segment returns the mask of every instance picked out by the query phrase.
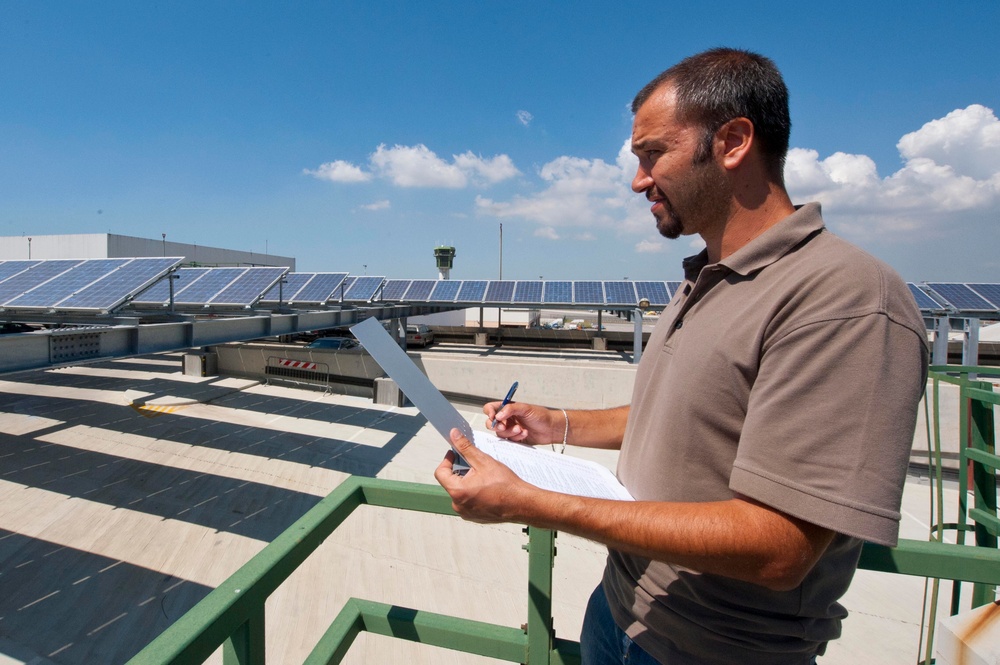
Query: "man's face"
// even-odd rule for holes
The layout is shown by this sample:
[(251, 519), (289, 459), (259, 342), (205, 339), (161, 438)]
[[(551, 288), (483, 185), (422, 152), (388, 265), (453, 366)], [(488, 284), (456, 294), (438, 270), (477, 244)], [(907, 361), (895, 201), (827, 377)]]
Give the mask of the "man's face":
[(704, 234), (724, 223), (730, 200), (729, 183), (722, 168), (716, 162), (712, 153), (701, 147), (704, 141), (704, 130), (697, 125), (679, 122), (676, 117), (673, 87), (666, 85), (652, 95), (638, 110), (633, 123), (632, 150), (639, 159), (637, 173), (632, 183), (633, 191), (644, 194), (652, 204), (651, 211), (655, 218), (658, 231), (667, 238), (674, 239), (681, 235)]

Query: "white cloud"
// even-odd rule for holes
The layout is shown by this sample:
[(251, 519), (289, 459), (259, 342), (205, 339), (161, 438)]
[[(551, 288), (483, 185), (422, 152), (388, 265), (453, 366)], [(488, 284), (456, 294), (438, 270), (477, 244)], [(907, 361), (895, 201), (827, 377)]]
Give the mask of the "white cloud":
[(375, 175), (389, 180), (395, 185), (401, 187), (451, 188), (456, 189), (463, 188), (471, 184), (492, 184), (521, 175), (508, 155), (498, 155), (487, 159), (468, 151), (460, 155), (454, 155), (451, 163), (441, 158), (423, 144), (412, 146), (395, 145), (391, 148), (382, 143), (369, 158), (369, 171), (345, 161), (339, 160), (323, 164), (315, 170), (306, 169), (302, 171), (317, 178), (339, 183), (357, 183), (370, 181)]
[(819, 200), (843, 229), (865, 236), (910, 232), (935, 225), (943, 216), (958, 213), (994, 211), (1000, 213), (1000, 122), (991, 109), (978, 105), (973, 105), (927, 123), (918, 130), (902, 137), (897, 145), (904, 162), (903, 168), (884, 178), (880, 178), (874, 162), (867, 156), (836, 153), (822, 160), (816, 151), (796, 148), (789, 151), (785, 172), (787, 186), (795, 201)]
[(391, 208), (391, 202), (388, 200), (380, 200), (369, 204), (361, 205), (360, 208), (365, 210), (372, 211), (385, 210)]
[(316, 170), (304, 169), (302, 173), (310, 175), (318, 179), (334, 182), (351, 183), (367, 182), (373, 178), (371, 174), (365, 172), (360, 168), (348, 162), (340, 160), (321, 164)]
[(516, 113), (517, 120), (524, 126), (529, 126), (533, 119), (533, 115), (529, 112), (525, 110), (518, 110)]
[(661, 253), (665, 251), (666, 247), (664, 243), (658, 241), (645, 239), (638, 242), (635, 246), (635, 251), (638, 253)]
[(536, 237), (539, 237), (551, 240), (559, 240), (560, 237), (557, 231), (552, 227), (540, 227), (535, 230), (533, 235)]

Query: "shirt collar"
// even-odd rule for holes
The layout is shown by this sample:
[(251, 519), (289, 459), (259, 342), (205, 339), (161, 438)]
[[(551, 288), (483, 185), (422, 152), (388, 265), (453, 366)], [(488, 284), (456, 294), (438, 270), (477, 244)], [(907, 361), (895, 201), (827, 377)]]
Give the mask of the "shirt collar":
[[(815, 202), (795, 207), (796, 211), (775, 225), (719, 263), (730, 270), (743, 276), (759, 270), (775, 262), (812, 235), (824, 228), (820, 204)], [(704, 267), (708, 265), (707, 249), (698, 254), (685, 258), (682, 263), (686, 278), (693, 281)]]

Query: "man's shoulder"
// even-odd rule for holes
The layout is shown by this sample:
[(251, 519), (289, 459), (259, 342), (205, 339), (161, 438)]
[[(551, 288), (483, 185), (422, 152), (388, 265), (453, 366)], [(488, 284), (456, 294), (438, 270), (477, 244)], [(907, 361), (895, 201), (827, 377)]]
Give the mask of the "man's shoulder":
[(913, 297), (904, 281), (893, 268), (883, 261), (824, 228), (785, 256), (776, 266), (784, 287), (799, 294), (803, 302), (824, 308), (830, 315), (845, 316), (858, 316), (868, 314), (883, 314), (901, 324), (916, 330), (922, 330), (923, 322)]

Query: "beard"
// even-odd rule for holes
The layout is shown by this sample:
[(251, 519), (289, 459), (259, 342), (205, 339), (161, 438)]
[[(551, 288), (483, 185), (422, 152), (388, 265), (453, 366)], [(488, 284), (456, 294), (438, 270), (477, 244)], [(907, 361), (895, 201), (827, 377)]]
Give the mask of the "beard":
[(663, 237), (673, 240), (683, 235), (695, 234), (714, 227), (726, 220), (732, 195), (730, 184), (723, 171), (709, 158), (696, 154), (692, 160), (690, 177), (681, 188), (671, 192), (671, 196), (661, 199), (662, 209), (660, 214), (656, 216), (656, 229)]

